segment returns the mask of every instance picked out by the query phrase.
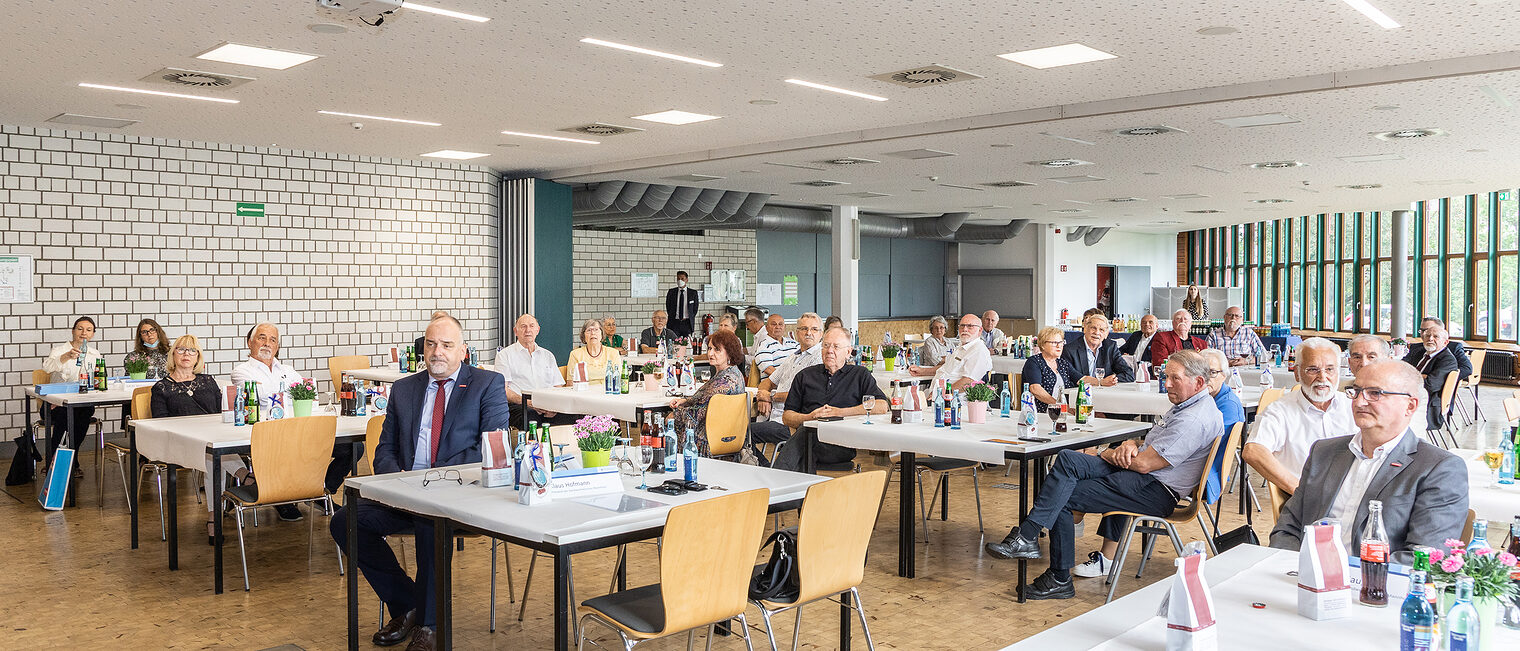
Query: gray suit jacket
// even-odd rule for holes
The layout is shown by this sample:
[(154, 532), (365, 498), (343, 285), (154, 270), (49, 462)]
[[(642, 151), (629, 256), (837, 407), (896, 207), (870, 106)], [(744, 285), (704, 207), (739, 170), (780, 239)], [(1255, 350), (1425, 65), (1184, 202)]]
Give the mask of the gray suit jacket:
[[(1459, 537), (1466, 521), (1469, 490), (1466, 464), (1458, 456), (1422, 441), (1410, 432), (1388, 456), (1369, 484), (1352, 526), (1353, 546), (1347, 551), (1356, 555), (1368, 516), (1368, 501), (1375, 499), (1382, 501), (1385, 528), (1393, 551), (1404, 550), (1415, 544), (1440, 548), (1445, 540)], [(1270, 547), (1294, 550), (1299, 549), (1304, 526), (1327, 516), (1355, 457), (1348, 447), (1351, 436), (1341, 436), (1315, 442), (1305, 464), (1300, 486), (1283, 506), (1270, 538)]]

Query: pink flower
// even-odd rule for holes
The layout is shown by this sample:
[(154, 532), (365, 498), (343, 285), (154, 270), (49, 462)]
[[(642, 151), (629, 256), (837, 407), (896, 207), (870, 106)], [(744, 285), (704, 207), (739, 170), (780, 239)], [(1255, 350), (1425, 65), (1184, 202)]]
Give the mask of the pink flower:
[(1438, 563), (1445, 557), (1445, 553), (1441, 550), (1437, 549), (1430, 550), (1429, 558), (1430, 562), (1434, 563)]
[(1475, 550), (1475, 555), (1482, 557), (1488, 556), (1494, 553), (1494, 550), (1485, 547)]
[(1514, 567), (1517, 563), (1517, 557), (1514, 555), (1507, 552), (1499, 554), (1499, 560), (1501, 564), (1507, 567)]
[(1453, 573), (1459, 570), (1463, 567), (1464, 563), (1461, 557), (1457, 556), (1453, 556), (1445, 559), (1440, 565), (1441, 569), (1445, 572), (1449, 573)]
[(1445, 539), (1444, 544), (1449, 548), (1459, 550), (1465, 548), (1465, 543), (1459, 540), (1455, 539)]

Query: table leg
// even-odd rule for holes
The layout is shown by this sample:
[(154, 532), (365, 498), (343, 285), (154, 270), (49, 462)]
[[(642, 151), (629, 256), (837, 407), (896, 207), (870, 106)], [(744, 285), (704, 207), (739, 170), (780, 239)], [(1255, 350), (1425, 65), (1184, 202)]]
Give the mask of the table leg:
[(77, 496), (77, 482), (73, 481), (72, 476), (73, 471), (78, 468), (79, 442), (75, 441), (73, 436), (76, 416), (74, 407), (71, 405), (66, 407), (66, 429), (61, 440), (66, 442), (75, 450), (70, 469), (71, 476), (66, 494), (66, 507), (75, 507)]
[(214, 594), (222, 594), (224, 589), (224, 571), (223, 542), (224, 536), (222, 511), (224, 507), (223, 496), (223, 476), (221, 456), (218, 452), (213, 451), (211, 455), (211, 486), (213, 494), (205, 497), (211, 505), (213, 517), (214, 567), (213, 571), (214, 581)]
[(353, 487), (345, 487), (346, 531), (346, 553), (344, 557), (346, 585), (348, 628), (348, 647), (350, 651), (358, 651), (359, 638), (358, 619), (358, 572), (356, 559), (358, 531), (356, 512), (359, 500), (358, 489)]
[(942, 473), (940, 477), (941, 511), (941, 521), (948, 521), (949, 486), (948, 477), (948, 473)]
[(574, 616), (570, 601), (570, 555), (557, 547), (554, 553), (555, 558), (554, 567), (554, 598), (555, 602), (554, 645), (556, 651), (568, 651), (571, 645), (570, 618)]
[(913, 477), (916, 453), (904, 451), (899, 454), (898, 476), (900, 483), (899, 535), (899, 577), (914, 578), (916, 574), (916, 552), (915, 539), (916, 509), (915, 484)]
[(441, 651), (449, 651), (452, 647), (452, 627), (451, 614), (453, 535), (452, 522), (444, 518), (435, 518), (433, 522), (434, 528), (434, 557), (433, 584), (436, 615), (436, 627), (435, 648)]
[(840, 594), (840, 616), (839, 649), (842, 651), (849, 651), (851, 639), (851, 621), (852, 617), (851, 594), (848, 590)]
[(165, 500), (168, 511), (167, 516), (169, 569), (178, 570), (178, 509), (177, 474), (178, 466), (171, 464), (166, 464), (166, 473), (167, 493)]
[(618, 565), (617, 572), (617, 587), (618, 591), (623, 591), (627, 590), (627, 570), (628, 562), (625, 550), (621, 561)]
[[(1027, 516), (1029, 504), (1029, 485), (1028, 460), (1021, 460), (1019, 464), (1020, 472), (1019, 505), (1019, 523), (1021, 524)], [(1027, 578), (1027, 559), (1018, 559), (1017, 602), (1025, 603), (1025, 586)]]
[(128, 428), (128, 441), (129, 453), (126, 460), (130, 465), (130, 482), (127, 488), (128, 502), (131, 524), (130, 540), (132, 549), (137, 549), (139, 545), (139, 519), (137, 489), (140, 481), (139, 477), (141, 472), (136, 443), (135, 427)]

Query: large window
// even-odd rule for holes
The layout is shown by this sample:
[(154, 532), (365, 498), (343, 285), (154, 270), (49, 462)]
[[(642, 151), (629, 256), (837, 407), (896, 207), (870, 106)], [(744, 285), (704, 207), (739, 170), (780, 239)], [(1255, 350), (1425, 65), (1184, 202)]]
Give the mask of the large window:
[[(1247, 319), (1259, 323), (1288, 323), (1296, 328), (1344, 333), (1390, 333), (1396, 318), (1406, 336), (1416, 331), (1418, 317), (1429, 315), (1445, 320), (1452, 338), (1517, 343), (1520, 331), (1520, 204), (1512, 189), (1479, 194), (1439, 198), (1415, 203), (1405, 225), (1405, 279), (1397, 287), (1393, 273), (1394, 220), (1390, 212), (1359, 212), (1310, 215), (1188, 232), (1185, 240), (1190, 258), (1182, 266), (1191, 280), (1245, 288)], [(1406, 295), (1403, 314), (1392, 313), (1395, 293)]]

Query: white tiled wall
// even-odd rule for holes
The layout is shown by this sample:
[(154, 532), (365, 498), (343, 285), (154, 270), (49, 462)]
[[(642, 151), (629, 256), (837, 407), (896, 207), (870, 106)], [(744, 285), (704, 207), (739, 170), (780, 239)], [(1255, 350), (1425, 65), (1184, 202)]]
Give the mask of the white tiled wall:
[[(723, 306), (729, 304), (753, 304), (755, 300), (756, 256), (756, 239), (753, 231), (706, 231), (702, 236), (615, 232), (577, 229), (573, 234), (573, 253), (576, 272), (574, 280), (574, 339), (579, 345), (579, 326), (587, 318), (617, 317), (620, 335), (636, 337), (649, 326), (652, 311), (664, 308), (665, 290), (675, 286), (675, 273), (680, 270), (688, 271), (690, 287), (702, 288), (711, 277), (705, 263), (711, 262), (713, 270), (744, 269), (746, 279), (746, 297), (744, 301), (705, 302), (699, 306), (702, 313), (720, 314)], [(631, 273), (649, 271), (659, 273), (659, 289), (657, 298), (631, 298)]]
[[(51, 346), (67, 340), (75, 316), (92, 315), (101, 328), (96, 339), (116, 375), (140, 317), (156, 318), (172, 338), (188, 333), (200, 337), (209, 354), (208, 371), (224, 379), (244, 353), (244, 335), (251, 325), (266, 319), (282, 326), (282, 358), (326, 388), (328, 356), (379, 353), (419, 335), (433, 310), (447, 310), (464, 322), (466, 338), (489, 356), (497, 344), (497, 257), (499, 176), (486, 168), (460, 165), (0, 125), (0, 253), (34, 255), (36, 303), (0, 303), (0, 441), (21, 433), (26, 413), (22, 389)], [(234, 215), (236, 201), (266, 203), (266, 217), (245, 218)]]

